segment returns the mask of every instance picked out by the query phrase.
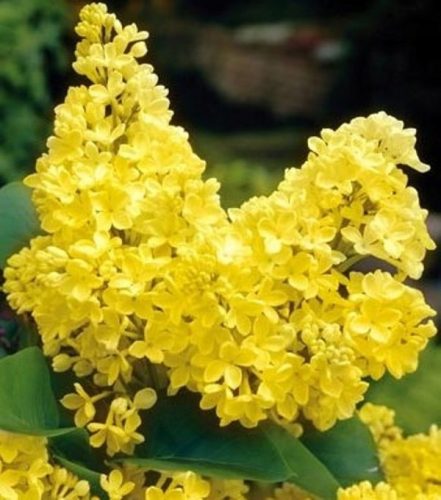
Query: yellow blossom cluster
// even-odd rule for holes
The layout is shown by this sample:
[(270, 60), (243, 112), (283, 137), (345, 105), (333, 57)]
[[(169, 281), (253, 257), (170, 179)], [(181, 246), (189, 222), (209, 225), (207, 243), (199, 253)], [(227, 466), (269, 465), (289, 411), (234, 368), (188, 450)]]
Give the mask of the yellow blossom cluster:
[(144, 441), (144, 437), (136, 431), (142, 422), (138, 411), (148, 409), (153, 406), (156, 401), (156, 392), (150, 388), (138, 390), (132, 399), (124, 392), (125, 388), (116, 384), (114, 389), (120, 391), (121, 395), (113, 398), (107, 410), (107, 416), (105, 422), (90, 422), (94, 419), (96, 412), (95, 403), (113, 394), (108, 390), (91, 397), (79, 383), (74, 384), (76, 392), (65, 395), (61, 401), (64, 406), (71, 410), (75, 410), (74, 422), (77, 427), (83, 427), (89, 424), (87, 427), (92, 434), (90, 441), (91, 445), (98, 448), (107, 444), (107, 454), (111, 456), (120, 451), (132, 455), (135, 445)]
[(246, 500), (245, 495), (248, 491), (248, 487), (242, 480), (231, 480), (205, 479), (192, 472), (164, 473), (153, 473), (153, 479), (150, 473), (133, 467), (126, 467), (122, 470), (116, 468), (107, 475), (101, 475), (101, 486), (108, 495), (110, 500), (120, 500), (124, 498), (130, 500)]
[(381, 482), (374, 486), (367, 480), (338, 491), (338, 500), (438, 500), (441, 496), (441, 430), (433, 424), (427, 434), (416, 434), (405, 437), (402, 430), (394, 424), (395, 412), (383, 406), (378, 406), (367, 402), (359, 412), (360, 419), (369, 427), (378, 449), (381, 466), (387, 482)]
[(431, 426), (427, 434), (420, 433), (404, 437), (403, 431), (394, 424), (395, 411), (382, 406), (378, 406), (368, 403), (360, 410), (360, 417), (370, 428), (378, 447), (381, 465), (388, 483), (396, 493), (396, 498), (404, 500), (435, 500), (441, 498), (441, 429), (435, 425)]
[[(376, 485), (372, 485), (369, 481), (363, 481), (344, 489), (340, 488), (337, 493), (337, 500), (398, 500), (402, 497), (398, 497), (396, 492), (391, 486), (384, 482), (381, 482)], [(274, 492), (274, 497), (268, 498), (265, 500), (314, 500), (315, 497), (299, 489), (295, 486), (289, 483), (285, 483), (280, 487), (276, 488)]]
[[(31, 311), (42, 337), (44, 352), (52, 358), (55, 371), (73, 370), (78, 377), (93, 376), (92, 394), (80, 384), (62, 401), (67, 407), (76, 411), (75, 421), (80, 427), (89, 424), (94, 447), (106, 443), (110, 456), (119, 451), (130, 453), (143, 437), (135, 432), (141, 421), (138, 412), (151, 406), (155, 400), (152, 377), (148, 373), (150, 360), (137, 360), (133, 353), (133, 342), (142, 338), (149, 318), (149, 329), (165, 315), (154, 301), (160, 300), (158, 286), (170, 277), (170, 268), (177, 269), (185, 258), (176, 256), (188, 252), (201, 233), (205, 238), (227, 222), (217, 196), (218, 183), (214, 180), (201, 181), (204, 164), (192, 151), (185, 130), (171, 125), (166, 90), (160, 86), (151, 66), (136, 61), (146, 53), (145, 32), (139, 32), (134, 24), (125, 27), (101, 4), (93, 4), (82, 9), (77, 31), (83, 39), (77, 46), (75, 70), (90, 79), (93, 84), (70, 89), (65, 102), (56, 109), (55, 135), (48, 140), (49, 152), (38, 161), (36, 173), (27, 178), (26, 183), (34, 188), (34, 199), (46, 236), (34, 239), (29, 247), (11, 259), (6, 275), (10, 302), (20, 312)], [(105, 422), (93, 420), (96, 414), (95, 405), (112, 401)], [(155, 363), (161, 344), (154, 340), (155, 351), (150, 356)], [(186, 347), (182, 343), (171, 351)]]
[[(373, 486), (369, 481), (363, 481), (345, 488), (339, 488), (336, 497), (337, 500), (401, 500), (402, 497), (398, 496), (396, 490), (383, 481)], [(269, 497), (265, 500), (315, 500), (316, 497), (298, 488), (294, 485), (289, 483), (284, 483), (279, 487), (275, 488), (273, 497)], [(420, 500), (424, 500), (422, 497)]]
[(80, 480), (61, 466), (50, 464), (46, 438), (12, 434), (0, 431), (0, 499), (9, 500), (41, 500), (46, 499), (83, 500), (93, 500), (97, 498), (90, 495), (89, 483), (84, 480)]
[(368, 481), (364, 481), (360, 483), (349, 487), (343, 490), (341, 488), (338, 493), (338, 500), (398, 500), (402, 498), (398, 496), (396, 491), (389, 485), (387, 483), (381, 482), (374, 486)]
[[(75, 412), (75, 424), (89, 428), (92, 446), (107, 446), (107, 454), (129, 453), (146, 437), (137, 432), (141, 423), (139, 411), (150, 408), (156, 400), (155, 389), (167, 387), (170, 395), (184, 388), (200, 393), (202, 409), (215, 409), (222, 426), (236, 420), (249, 428), (270, 417), (298, 431), (295, 423), (305, 417), (320, 429), (330, 428), (337, 419), (350, 418), (367, 388), (366, 377), (380, 378), (386, 370), (398, 377), (415, 370), (419, 354), (436, 330), (430, 318), (434, 313), (420, 292), (402, 283), (405, 277), (419, 278), (425, 251), (434, 247), (424, 223), (427, 215), (399, 165), (425, 170), (415, 151), (415, 131), (382, 112), (354, 120), (309, 141), (310, 155), (301, 169), (289, 169), (277, 190), (268, 197), (255, 198), (227, 214), (220, 206), (217, 180), (201, 180), (204, 164), (191, 149), (186, 132), (170, 123), (168, 100), (151, 67), (136, 60), (146, 53), (145, 34), (132, 25), (124, 27), (101, 3), (84, 7), (76, 32), (83, 38), (77, 47), (74, 69), (91, 83), (70, 89), (65, 102), (56, 108), (55, 133), (48, 141), (48, 152), (38, 160), (36, 172), (24, 181), (30, 186), (45, 235), (32, 240), (29, 246), (10, 258), (4, 274), (8, 301), (20, 313), (30, 313), (38, 326), (45, 354), (52, 358), (55, 371), (72, 370), (82, 381), (61, 402)], [(395, 267), (396, 274), (380, 271), (362, 274), (351, 269), (358, 259), (368, 254)]]

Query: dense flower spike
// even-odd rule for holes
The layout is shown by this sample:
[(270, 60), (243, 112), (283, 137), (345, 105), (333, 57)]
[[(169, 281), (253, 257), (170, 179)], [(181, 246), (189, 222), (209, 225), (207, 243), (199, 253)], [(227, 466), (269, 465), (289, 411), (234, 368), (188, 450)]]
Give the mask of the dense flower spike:
[[(226, 215), (219, 205), (216, 180), (204, 182), (200, 178), (205, 165), (192, 151), (185, 131), (171, 125), (166, 90), (158, 84), (151, 66), (136, 62), (146, 51), (144, 40), (148, 35), (132, 25), (124, 28), (103, 4), (92, 4), (82, 10), (77, 32), (83, 39), (77, 46), (75, 70), (92, 80), (92, 85), (70, 89), (65, 102), (56, 109), (55, 135), (48, 140), (49, 152), (39, 160), (36, 174), (29, 176), (25, 182), (34, 188), (34, 198), (46, 236), (33, 240), (30, 247), (14, 257), (8, 271), (10, 299), (20, 312), (31, 310), (41, 333), (45, 353), (53, 358), (55, 371), (74, 370), (78, 377), (92, 376), (97, 390), (89, 395), (80, 383), (75, 385), (76, 395), (70, 394), (61, 400), (66, 407), (76, 411), (75, 421), (78, 426), (87, 426), (93, 434), (91, 442), (94, 446), (106, 445), (110, 456), (119, 451), (129, 452), (144, 438), (135, 431), (141, 422), (138, 412), (153, 406), (155, 395), (145, 362), (132, 355), (134, 342), (143, 339), (148, 320), (160, 312), (152, 299), (162, 296), (157, 286), (182, 265), (177, 254), (189, 253), (201, 233), (205, 238), (226, 224)], [(95, 404), (103, 404), (113, 400), (105, 422), (92, 421), (96, 414)], [(151, 355), (159, 351), (159, 345), (152, 348)], [(27, 267), (32, 260), (33, 271)], [(184, 265), (183, 275), (189, 274)]]
[[(8, 260), (5, 286), (10, 304), (20, 313), (30, 312), (39, 329), (45, 354), (52, 358), (55, 371), (72, 370), (81, 380), (61, 402), (75, 413), (75, 424), (88, 427), (93, 447), (105, 446), (108, 454), (132, 453), (136, 444), (149, 437), (140, 434), (141, 412), (155, 404), (157, 389), (167, 387), (170, 395), (184, 388), (200, 393), (202, 409), (215, 409), (223, 426), (237, 420), (249, 428), (270, 417), (299, 434), (301, 420), (307, 418), (319, 429), (328, 429), (339, 419), (351, 417), (367, 388), (367, 377), (380, 378), (386, 370), (397, 378), (417, 369), (418, 355), (436, 330), (429, 318), (434, 315), (421, 293), (402, 283), (405, 277), (419, 278), (425, 251), (434, 247), (425, 225), (426, 211), (420, 208), (417, 193), (407, 183), (401, 164), (422, 171), (427, 169), (415, 152), (415, 131), (382, 112), (354, 120), (309, 141), (310, 155), (301, 169), (289, 169), (277, 190), (268, 197), (255, 198), (227, 214), (220, 206), (215, 179), (202, 180), (204, 164), (191, 149), (186, 132), (172, 124), (165, 89), (159, 85), (151, 67), (136, 60), (146, 53), (145, 34), (132, 25), (125, 27), (100, 3), (83, 8), (77, 32), (83, 40), (77, 45), (75, 70), (90, 80), (89, 85), (70, 89), (65, 102), (57, 108), (54, 135), (48, 141), (48, 152), (38, 161), (36, 174), (27, 177), (45, 234)], [(369, 255), (389, 263), (395, 272), (354, 273), (355, 261)]]

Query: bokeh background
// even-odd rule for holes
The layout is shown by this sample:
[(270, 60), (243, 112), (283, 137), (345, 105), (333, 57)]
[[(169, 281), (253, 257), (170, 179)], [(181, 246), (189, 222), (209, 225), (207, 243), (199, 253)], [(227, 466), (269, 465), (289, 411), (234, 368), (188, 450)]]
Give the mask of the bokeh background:
[[(149, 59), (169, 91), (176, 122), (189, 130), (194, 148), (208, 163), (207, 175), (216, 176), (222, 183), (222, 199), (226, 207), (237, 205), (252, 195), (269, 193), (278, 183), (286, 167), (301, 165), (307, 154), (306, 139), (324, 127), (333, 127), (354, 116), (384, 110), (404, 120), (407, 125), (418, 128), (418, 148), (423, 161), (432, 165), (432, 170), (424, 175), (409, 173), (412, 182), (419, 190), (423, 205), (431, 211), (430, 225), (434, 236), (441, 240), (441, 224), (436, 213), (441, 212), (439, 130), (441, 119), (441, 81), (437, 3), (433, 0), (359, 0), (355, 2), (330, 0), (108, 0), (108, 6), (125, 22), (134, 22), (150, 32)], [(76, 37), (73, 30), (79, 10), (85, 2), (77, 0), (0, 0), (0, 184), (21, 178), (34, 168), (36, 158), (42, 153), (52, 125), (54, 105), (62, 101), (69, 85), (78, 82), (71, 68)], [(440, 272), (439, 257), (434, 252), (429, 258), (425, 283), (433, 303), (441, 303), (437, 297)]]

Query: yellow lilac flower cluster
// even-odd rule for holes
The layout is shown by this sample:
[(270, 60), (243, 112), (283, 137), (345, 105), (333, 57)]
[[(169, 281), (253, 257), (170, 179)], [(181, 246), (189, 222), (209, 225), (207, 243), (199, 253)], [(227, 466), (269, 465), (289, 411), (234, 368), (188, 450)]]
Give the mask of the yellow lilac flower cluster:
[[(363, 481), (345, 488), (339, 488), (336, 495), (336, 500), (401, 500), (402, 497), (398, 496), (396, 490), (383, 481), (373, 486), (369, 481)], [(279, 487), (275, 488), (273, 495), (265, 500), (315, 500), (316, 497), (298, 488), (294, 485), (289, 483), (284, 483)]]
[(368, 403), (362, 407), (359, 413), (361, 420), (369, 427), (377, 446), (381, 465), (387, 482), (382, 482), (374, 486), (368, 480), (338, 491), (338, 500), (436, 500), (441, 498), (441, 430), (436, 425), (432, 425), (427, 434), (416, 434), (405, 437), (402, 430), (394, 424), (395, 412), (383, 406), (379, 406)]
[(343, 490), (339, 490), (337, 500), (398, 500), (402, 498), (398, 496), (396, 491), (389, 485), (387, 483), (381, 482), (374, 486), (368, 481), (364, 481), (360, 483), (349, 487)]
[(84, 480), (80, 480), (61, 466), (50, 464), (46, 438), (12, 434), (0, 431), (0, 498), (7, 500), (27, 500), (58, 499), (62, 498), (66, 500), (94, 500), (90, 493), (89, 483)]
[[(24, 181), (30, 186), (45, 235), (32, 240), (30, 244), (8, 260), (4, 287), (11, 305), (20, 313), (30, 313), (38, 326), (45, 354), (51, 357), (55, 371), (72, 370), (81, 379), (61, 402), (75, 413), (76, 424), (90, 430), (92, 446), (106, 446), (107, 454), (129, 453), (146, 437), (139, 432), (141, 411), (155, 404), (157, 388), (167, 387), (170, 396), (183, 388), (200, 393), (202, 409), (215, 409), (222, 426), (237, 421), (249, 428), (270, 417), (299, 431), (298, 422), (305, 417), (321, 430), (329, 428), (339, 419), (350, 418), (367, 388), (366, 377), (380, 378), (387, 370), (397, 378), (416, 369), (419, 354), (436, 330), (430, 318), (434, 313), (420, 292), (402, 283), (405, 277), (419, 278), (426, 250), (435, 247), (424, 224), (428, 212), (420, 208), (417, 194), (400, 167), (405, 164), (422, 172), (427, 169), (415, 152), (415, 131), (382, 112), (354, 120), (309, 141), (310, 155), (301, 169), (289, 169), (277, 190), (271, 196), (256, 198), (227, 213), (220, 206), (217, 180), (202, 180), (204, 164), (192, 151), (186, 132), (172, 124), (165, 89), (159, 85), (151, 67), (136, 60), (146, 53), (145, 34), (132, 25), (124, 27), (101, 3), (84, 7), (77, 32), (83, 40), (77, 45), (75, 70), (91, 83), (70, 89), (64, 103), (56, 108), (54, 136), (48, 139), (48, 152), (38, 160), (36, 172)], [(380, 271), (362, 274), (351, 269), (355, 262), (368, 254), (394, 267), (396, 274)]]
[[(363, 481), (344, 489), (340, 488), (337, 493), (337, 500), (399, 500), (396, 491), (390, 486), (387, 483), (381, 482), (376, 485), (372, 485), (369, 481)], [(314, 500), (315, 497), (306, 492), (299, 489), (295, 486), (289, 483), (285, 483), (274, 490), (274, 497), (267, 498), (266, 500)]]
[[(89, 425), (94, 447), (106, 443), (109, 456), (121, 450), (128, 454), (143, 438), (136, 430), (141, 422), (138, 411), (151, 406), (156, 399), (148, 364), (160, 361), (161, 343), (152, 337), (154, 349), (144, 361), (135, 356), (134, 341), (144, 338), (144, 330), (165, 326), (174, 328), (176, 336), (180, 335), (180, 324), (172, 324), (157, 304), (165, 281), (170, 282), (172, 270), (184, 267), (198, 239), (216, 231), (227, 220), (217, 197), (218, 182), (201, 180), (204, 163), (192, 152), (185, 130), (171, 125), (166, 90), (160, 86), (151, 66), (136, 61), (146, 53), (145, 32), (139, 32), (135, 25), (125, 27), (101, 4), (93, 4), (82, 9), (77, 32), (84, 39), (77, 45), (75, 70), (91, 79), (91, 85), (71, 88), (65, 102), (56, 109), (55, 135), (48, 140), (49, 152), (38, 161), (37, 172), (26, 179), (26, 184), (34, 188), (34, 199), (46, 236), (34, 239), (29, 247), (11, 259), (9, 269), (5, 272), (10, 301), (19, 312), (31, 311), (41, 335), (45, 354), (52, 357), (54, 370), (63, 371), (72, 368), (78, 377), (93, 376), (92, 391), (78, 383), (74, 392), (62, 400), (65, 406), (76, 411), (75, 420), (78, 426)], [(104, 407), (108, 401), (106, 421), (94, 421), (97, 403)], [(183, 328), (182, 340), (170, 346), (172, 353), (185, 348), (186, 336)]]
[(101, 475), (101, 485), (104, 491), (108, 494), (109, 500), (120, 500), (124, 498), (130, 500), (246, 500), (246, 494), (250, 488), (241, 480), (231, 480), (205, 479), (193, 472), (163, 473), (154, 473), (155, 479), (150, 478), (149, 473), (133, 467), (126, 467), (122, 469), (114, 469), (107, 475)]

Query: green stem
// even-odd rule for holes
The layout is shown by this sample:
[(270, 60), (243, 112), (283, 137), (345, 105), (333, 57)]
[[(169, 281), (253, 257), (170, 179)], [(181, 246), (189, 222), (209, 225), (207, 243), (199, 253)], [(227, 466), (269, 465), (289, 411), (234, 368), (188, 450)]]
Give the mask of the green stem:
[(364, 255), (356, 254), (352, 256), (348, 258), (348, 259), (338, 266), (338, 270), (343, 273), (347, 271), (349, 269), (355, 264), (361, 260), (366, 257)]

